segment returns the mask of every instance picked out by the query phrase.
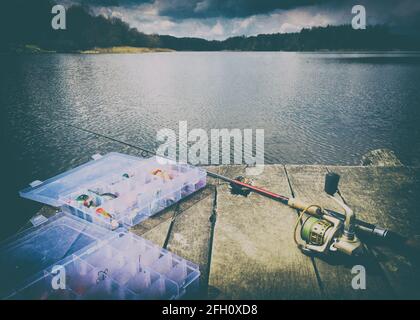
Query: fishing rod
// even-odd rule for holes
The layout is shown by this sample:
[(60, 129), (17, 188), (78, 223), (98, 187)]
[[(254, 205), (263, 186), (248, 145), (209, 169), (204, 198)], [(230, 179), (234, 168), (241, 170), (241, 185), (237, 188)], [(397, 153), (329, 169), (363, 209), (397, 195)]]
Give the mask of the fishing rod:
[[(296, 198), (284, 196), (254, 185), (247, 180), (240, 177), (234, 179), (206, 170), (208, 176), (217, 179), (228, 182), (232, 188), (253, 192), (281, 203), (299, 211), (300, 213), (294, 229), (294, 241), (301, 250), (305, 252), (326, 254), (330, 252), (338, 251), (348, 255), (358, 255), (361, 251), (362, 245), (356, 234), (361, 233), (383, 240), (386, 244), (402, 248), (419, 250), (419, 245), (416, 240), (408, 238), (388, 229), (357, 219), (353, 211), (341, 200), (334, 196), (338, 191), (338, 184), (340, 176), (334, 173), (328, 173), (325, 178), (325, 183), (324, 190), (328, 196), (344, 209), (344, 214), (330, 209), (325, 209), (318, 205), (312, 204), (307, 204)], [(142, 155), (158, 156), (169, 159), (168, 157), (162, 156), (153, 151), (147, 149), (92, 130), (88, 129), (59, 120), (52, 120), (66, 126), (133, 148), (142, 152)], [(52, 119), (47, 119), (37, 114), (37, 117), (50, 121)]]

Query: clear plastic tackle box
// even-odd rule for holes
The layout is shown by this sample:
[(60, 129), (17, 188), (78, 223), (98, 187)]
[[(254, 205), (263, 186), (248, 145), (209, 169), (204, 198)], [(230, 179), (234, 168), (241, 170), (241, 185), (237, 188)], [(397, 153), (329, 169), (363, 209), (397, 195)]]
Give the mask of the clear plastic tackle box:
[(27, 188), (19, 192), (22, 197), (37, 201), (57, 207), (61, 207), (63, 211), (113, 230), (123, 226), (131, 227), (173, 204), (206, 185), (206, 171), (199, 168), (158, 157), (146, 158), (140, 158), (118, 153), (110, 153), (104, 156), (96, 156), (94, 160), (43, 182), (35, 181)]
[[(198, 288), (200, 272), (198, 266), (150, 242), (123, 229), (111, 231), (76, 217), (64, 213), (60, 213), (45, 222), (5, 241), (0, 247), (1, 278), (0, 297), (8, 299), (178, 299), (188, 292), (192, 292)], [(58, 275), (53, 269), (59, 267), (64, 274), (64, 288), (54, 288), (53, 283)]]

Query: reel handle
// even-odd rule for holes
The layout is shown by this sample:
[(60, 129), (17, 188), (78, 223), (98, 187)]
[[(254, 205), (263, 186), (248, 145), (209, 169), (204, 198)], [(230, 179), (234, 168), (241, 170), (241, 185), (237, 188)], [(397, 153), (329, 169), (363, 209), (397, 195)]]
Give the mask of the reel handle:
[(338, 186), (340, 178), (341, 177), (337, 174), (333, 172), (330, 172), (325, 175), (325, 179), (324, 190), (328, 195), (333, 196), (338, 190)]

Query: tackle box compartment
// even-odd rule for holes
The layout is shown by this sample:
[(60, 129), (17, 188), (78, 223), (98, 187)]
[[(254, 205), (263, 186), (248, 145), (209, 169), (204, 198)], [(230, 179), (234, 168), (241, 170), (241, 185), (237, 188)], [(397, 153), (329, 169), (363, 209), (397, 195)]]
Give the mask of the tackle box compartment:
[[(124, 229), (110, 231), (65, 213), (59, 213), (42, 224), (15, 236), (0, 246), (0, 259), (2, 263), (2, 286), (1, 297), (9, 299), (132, 299), (177, 299), (188, 293), (193, 293), (198, 289), (200, 273), (198, 266)], [(57, 275), (52, 269), (59, 266), (65, 271), (65, 289), (54, 289), (52, 283)]]
[(113, 152), (102, 156), (97, 156), (92, 161), (43, 182), (35, 181), (27, 188), (19, 192), (22, 197), (57, 207), (61, 207), (63, 211), (74, 215), (112, 230), (116, 229), (122, 226), (130, 227), (137, 224), (194, 192), (206, 186), (206, 171), (199, 168), (158, 157), (141, 158)]

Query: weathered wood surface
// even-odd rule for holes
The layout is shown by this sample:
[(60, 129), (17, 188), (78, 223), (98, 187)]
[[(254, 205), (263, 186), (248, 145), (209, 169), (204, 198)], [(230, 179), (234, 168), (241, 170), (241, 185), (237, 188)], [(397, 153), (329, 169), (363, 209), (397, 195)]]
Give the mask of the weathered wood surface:
[[(292, 209), (256, 194), (251, 194), (247, 197), (231, 195), (227, 184), (223, 182), (218, 189), (217, 200), (217, 214), (210, 271), (210, 285), (219, 289), (225, 298), (242, 299), (285, 299), (322, 298), (311, 259), (301, 254), (295, 245), (291, 235), (296, 218), (296, 214)], [(269, 186), (272, 191), (290, 195), (289, 187), (283, 165), (266, 167), (264, 174), (255, 178), (255, 184)], [(245, 166), (225, 167), (222, 174), (232, 177), (245, 174)]]
[[(281, 204), (256, 194), (251, 194), (247, 197), (232, 195), (226, 183), (210, 179), (207, 187), (180, 203), (145, 221), (131, 230), (136, 233), (198, 264), (202, 273), (201, 282), (202, 293), (197, 298), (260, 299), (364, 299), (420, 298), (420, 260), (374, 243), (365, 243), (366, 256), (361, 259), (330, 258), (310, 257), (303, 254), (297, 249), (293, 241), (293, 228), (297, 218), (297, 212)], [(413, 236), (420, 233), (420, 215), (416, 210), (416, 202), (420, 197), (420, 168), (399, 167), (354, 167), (267, 165), (262, 175), (253, 177), (255, 184), (288, 196), (295, 196), (309, 202), (342, 211), (323, 191), (324, 177), (327, 170), (341, 174), (340, 195), (356, 212), (359, 218), (394, 230), (404, 235)], [(367, 273), (367, 290), (354, 290), (350, 284), (354, 276), (350, 270), (357, 264), (365, 266)], [(207, 168), (232, 178), (246, 174), (244, 166), (220, 166), (216, 168)]]
[[(383, 226), (406, 236), (413, 237), (420, 234), (420, 214), (417, 209), (417, 204), (420, 194), (420, 169), (403, 167), (386, 168), (374, 167), (330, 167), (329, 169), (340, 174), (342, 178), (340, 192), (346, 201), (351, 204), (359, 218)], [(399, 298), (420, 299), (420, 257), (407, 256), (383, 246), (373, 246), (372, 251), (383, 270), (388, 281)]]
[(207, 292), (209, 265), (209, 257), (211, 245), (212, 228), (213, 226), (211, 218), (213, 214), (213, 207), (215, 199), (215, 187), (209, 185), (202, 193), (202, 199), (194, 206), (182, 212), (179, 212), (175, 218), (166, 242), (165, 247), (176, 254), (199, 265), (201, 273), (200, 282), (201, 296), (205, 297)]

